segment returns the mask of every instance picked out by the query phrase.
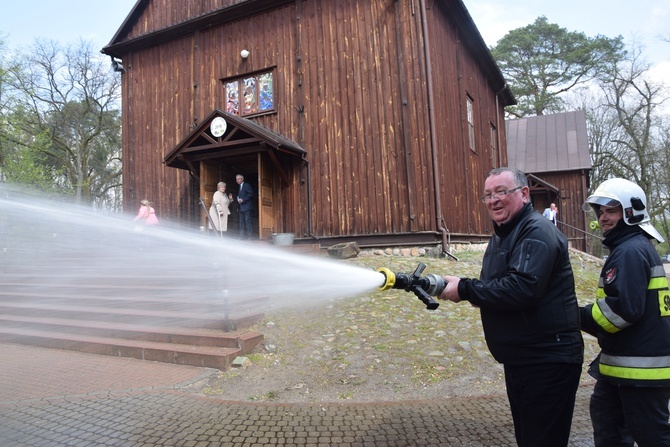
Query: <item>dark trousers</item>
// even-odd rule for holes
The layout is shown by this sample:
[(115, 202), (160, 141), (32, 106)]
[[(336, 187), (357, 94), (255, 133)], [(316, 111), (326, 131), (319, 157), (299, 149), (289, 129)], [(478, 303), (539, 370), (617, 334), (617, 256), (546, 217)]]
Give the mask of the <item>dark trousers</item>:
[(241, 211), (240, 209), (239, 214), (239, 237), (243, 239), (251, 239), (253, 232), (253, 221), (252, 216), (253, 210), (245, 211)]
[(635, 441), (639, 447), (670, 447), (670, 425), (668, 421), (670, 416), (668, 408), (670, 397), (670, 388), (620, 386), (599, 380), (594, 387), (590, 402), (590, 412), (594, 433), (594, 443), (596, 447), (633, 447)]
[(581, 364), (550, 363), (542, 364), (510, 366), (504, 365), (506, 388), (514, 424), (515, 436), (519, 447), (564, 447), (568, 445), (576, 394), (581, 374)]

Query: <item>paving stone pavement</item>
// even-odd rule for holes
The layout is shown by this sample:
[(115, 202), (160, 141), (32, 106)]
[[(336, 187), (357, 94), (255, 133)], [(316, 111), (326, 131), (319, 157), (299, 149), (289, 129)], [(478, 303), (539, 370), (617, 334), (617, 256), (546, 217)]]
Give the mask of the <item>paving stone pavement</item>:
[[(254, 447), (283, 445), (307, 447), (454, 446), (486, 447), (515, 445), (511, 419), (505, 396), (385, 403), (350, 403), (298, 404), (234, 402), (198, 396), (185, 390), (188, 385), (217, 372), (212, 369), (110, 357), (50, 349), (0, 343), (0, 447), (35, 446), (79, 446), (83, 447), (114, 446)], [(582, 386), (578, 393), (570, 445), (574, 447), (592, 446), (588, 401), (592, 386)]]

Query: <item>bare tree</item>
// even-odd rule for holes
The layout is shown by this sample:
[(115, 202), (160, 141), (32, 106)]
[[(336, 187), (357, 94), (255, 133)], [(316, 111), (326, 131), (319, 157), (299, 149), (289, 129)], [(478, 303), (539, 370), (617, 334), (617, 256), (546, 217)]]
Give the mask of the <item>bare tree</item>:
[(656, 222), (660, 225), (662, 234), (668, 239), (670, 235), (670, 172), (667, 168), (670, 164), (670, 120), (666, 117), (660, 121), (657, 148), (658, 146), (658, 160), (660, 168), (655, 169), (654, 173), (657, 183), (654, 188), (653, 205), (655, 209)]
[(586, 114), (592, 169), (590, 175), (592, 189), (605, 180), (615, 177), (626, 178), (638, 183), (647, 193), (651, 213), (655, 223), (666, 237), (670, 234), (670, 226), (668, 219), (670, 212), (670, 173), (664, 167), (670, 164), (670, 121), (664, 114), (662, 106), (669, 96), (666, 87), (649, 79), (649, 67), (642, 58), (639, 49), (632, 48), (625, 56), (610, 66), (607, 72), (600, 76), (597, 87), (583, 88), (573, 93), (566, 103), (572, 108), (585, 110)]
[(660, 105), (667, 99), (664, 94), (663, 86), (654, 83), (647, 78), (648, 67), (637, 54), (612, 66), (611, 70), (603, 80), (601, 85), (606, 101), (606, 105), (615, 115), (621, 131), (611, 140), (614, 144), (622, 147), (622, 152), (611, 154), (616, 162), (613, 166), (617, 173), (635, 181), (646, 191), (650, 190), (654, 182), (653, 168), (658, 156), (656, 140), (659, 121), (657, 113)]
[(629, 179), (640, 185), (647, 194), (650, 205), (650, 213), (657, 223), (661, 223), (667, 239), (668, 231), (668, 192), (670, 188), (670, 179), (665, 169), (659, 169), (659, 166), (666, 166), (669, 158), (668, 149), (668, 123), (662, 116), (661, 107), (668, 98), (665, 86), (650, 80), (648, 76), (649, 67), (641, 57), (639, 51), (631, 51), (628, 57), (612, 65), (609, 71), (601, 77), (600, 87), (604, 99), (601, 106), (594, 107), (589, 111), (594, 171), (592, 177), (592, 184), (596, 185), (607, 178), (620, 177)]
[(77, 203), (103, 205), (120, 193), (121, 175), (121, 136), (119, 102), (121, 78), (112, 72), (107, 61), (94, 51), (91, 43), (81, 41), (77, 44), (64, 47), (53, 41), (38, 40), (29, 51), (19, 54), (19, 65), (11, 71), (11, 85), (17, 94), (11, 108), (15, 118), (11, 122), (13, 128), (12, 137), (15, 143), (28, 147), (45, 156), (55, 172), (61, 173), (61, 177), (52, 179), (71, 191)]

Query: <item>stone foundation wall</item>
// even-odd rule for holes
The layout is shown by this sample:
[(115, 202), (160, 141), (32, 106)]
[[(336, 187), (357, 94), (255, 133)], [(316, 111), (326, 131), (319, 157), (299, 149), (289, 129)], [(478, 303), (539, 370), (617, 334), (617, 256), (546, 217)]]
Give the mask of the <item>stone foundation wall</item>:
[[(443, 257), (442, 250), (442, 245), (437, 246), (419, 247), (392, 247), (373, 249), (361, 250), (358, 256), (361, 257), (388, 256), (415, 257), (427, 256), (425, 257)], [(486, 249), (487, 243), (482, 243), (480, 244), (452, 244), (450, 248), (450, 253), (455, 254), (459, 252), (477, 252), (481, 251), (482, 252)]]

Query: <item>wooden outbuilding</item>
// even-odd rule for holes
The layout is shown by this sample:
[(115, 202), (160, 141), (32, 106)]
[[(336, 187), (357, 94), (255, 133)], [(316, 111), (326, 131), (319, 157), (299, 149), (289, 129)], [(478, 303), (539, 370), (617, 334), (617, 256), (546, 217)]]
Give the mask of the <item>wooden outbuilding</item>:
[(506, 121), (507, 137), (507, 151), (510, 165), (527, 173), (531, 192), (531, 199), (536, 210), (541, 213), (554, 202), (559, 209), (557, 227), (568, 236), (571, 247), (585, 252), (592, 241), (588, 231), (588, 215), (583, 211), (582, 206), (587, 196), (590, 184), (590, 172), (592, 167), (589, 151), (586, 116), (583, 110), (570, 112), (528, 117)]
[[(257, 191), (256, 235), (267, 240), (275, 233), (294, 233), (296, 243), (317, 243), (324, 247), (355, 240), (360, 246), (431, 244), (487, 240), (493, 226), (480, 199), (487, 171), (507, 163), (503, 107), (516, 102), (462, 0), (205, 0), (191, 3), (178, 0), (139, 0), (102, 53), (109, 55), (122, 78), (124, 208), (132, 212), (145, 196), (154, 203), (160, 218), (196, 228), (206, 223), (200, 198), (209, 206), (218, 181), (226, 181), (229, 191), (236, 192), (235, 175), (241, 172)], [(236, 214), (231, 215), (231, 232), (235, 231)]]

